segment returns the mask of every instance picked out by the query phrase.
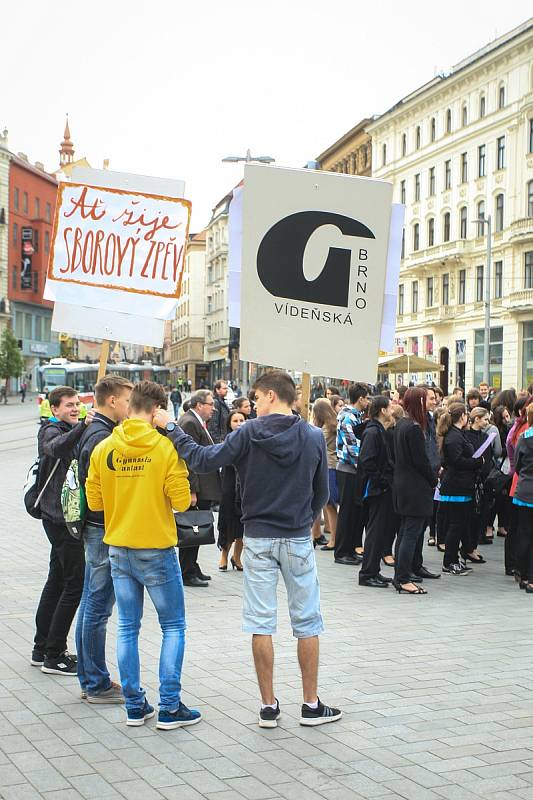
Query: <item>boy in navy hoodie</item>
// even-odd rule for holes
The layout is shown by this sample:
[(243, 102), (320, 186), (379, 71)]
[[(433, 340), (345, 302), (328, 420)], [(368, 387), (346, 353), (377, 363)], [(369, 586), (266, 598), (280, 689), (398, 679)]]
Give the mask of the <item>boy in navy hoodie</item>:
[(252, 634), (252, 648), (262, 701), (259, 719), (260, 727), (276, 728), (281, 711), (273, 687), (273, 670), (274, 656), (272, 636), (276, 631), (278, 571), (282, 574), (286, 587), (293, 634), (298, 640), (298, 657), (303, 681), (303, 701), (300, 724), (314, 726), (335, 721), (342, 716), (341, 711), (322, 704), (317, 695), (319, 648), (318, 636), (323, 631), (318, 580), (310, 528), (329, 497), (327, 459), (324, 438), (321, 431), (293, 414), (292, 410), (296, 397), (295, 383), (286, 372), (272, 371), (262, 375), (254, 385), (257, 417), (229, 435), (222, 444), (200, 447), (171, 421), (167, 413), (161, 410), (155, 420), (158, 427), (165, 428), (181, 456), (198, 472), (209, 472), (230, 464), (236, 467), (241, 484), (245, 547), (243, 630)]

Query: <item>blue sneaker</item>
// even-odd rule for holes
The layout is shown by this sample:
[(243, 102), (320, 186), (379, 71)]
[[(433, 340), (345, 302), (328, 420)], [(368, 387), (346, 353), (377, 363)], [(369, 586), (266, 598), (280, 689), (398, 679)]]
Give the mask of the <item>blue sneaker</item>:
[(170, 712), (166, 710), (159, 710), (158, 720), (156, 724), (156, 728), (166, 730), (193, 725), (199, 722), (202, 718), (201, 712), (197, 710), (187, 708), (181, 701), (178, 708), (175, 712)]
[(155, 709), (145, 699), (143, 707), (140, 709), (131, 709), (127, 710), (127, 719), (126, 724), (129, 726), (140, 726), (144, 725), (145, 720), (152, 718), (155, 714)]

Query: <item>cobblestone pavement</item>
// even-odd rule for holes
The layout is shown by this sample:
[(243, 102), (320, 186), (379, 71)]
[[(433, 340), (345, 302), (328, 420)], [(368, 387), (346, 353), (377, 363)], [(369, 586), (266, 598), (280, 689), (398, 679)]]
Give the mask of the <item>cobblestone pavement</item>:
[[(151, 722), (141, 728), (126, 728), (121, 708), (89, 705), (80, 701), (76, 679), (48, 676), (29, 666), (34, 612), (46, 572), (48, 548), (39, 523), (28, 517), (21, 508), (21, 487), (35, 450), (36, 409), (13, 402), (0, 408), (1, 524), (0, 539), (4, 556), (0, 563), (0, 796), (6, 800), (93, 798), (153, 798), (226, 800), (282, 798), (289, 800), (355, 800), (359, 798), (407, 798), (414, 800), (533, 799), (533, 598), (518, 590), (502, 569), (502, 540), (483, 550), (490, 563), (466, 577), (426, 581), (430, 594), (425, 597), (398, 596), (391, 588), (381, 591), (358, 588), (354, 569), (333, 564), (330, 554), (317, 552), (326, 630), (322, 640), (321, 695), (326, 702), (341, 706), (345, 714), (341, 722), (311, 730), (299, 727), (300, 681), (287, 616), (282, 602), (276, 649), (276, 689), (283, 715), (277, 730), (260, 730), (256, 724), (258, 698), (248, 636), (240, 633), (241, 573), (218, 574), (216, 548), (201, 553), (202, 568), (214, 576), (209, 589), (185, 590), (189, 630), (183, 679), (185, 703), (202, 709), (205, 721), (193, 728), (160, 733)], [(143, 679), (150, 699), (156, 700), (159, 631), (151, 604), (147, 602), (141, 641)], [(112, 618), (109, 631), (109, 661), (116, 675), (114, 647), (116, 619)], [(438, 568), (436, 551), (426, 552), (428, 566)]]

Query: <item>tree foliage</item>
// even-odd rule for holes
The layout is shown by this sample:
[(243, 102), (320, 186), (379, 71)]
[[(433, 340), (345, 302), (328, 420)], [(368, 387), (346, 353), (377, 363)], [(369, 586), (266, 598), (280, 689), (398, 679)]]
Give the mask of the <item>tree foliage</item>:
[(21, 352), (18, 347), (17, 340), (9, 327), (6, 327), (2, 333), (0, 340), (0, 377), (6, 380), (13, 377), (19, 377), (22, 373), (24, 369), (24, 361)]

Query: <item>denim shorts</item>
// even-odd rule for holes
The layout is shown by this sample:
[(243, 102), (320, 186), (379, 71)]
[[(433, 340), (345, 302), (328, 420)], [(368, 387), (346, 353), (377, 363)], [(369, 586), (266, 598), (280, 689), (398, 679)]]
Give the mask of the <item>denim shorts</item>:
[(280, 571), (286, 587), (289, 612), (294, 638), (306, 638), (318, 635), (323, 631), (323, 623), (320, 611), (320, 593), (314, 551), (311, 536), (303, 538), (252, 538), (244, 536), (244, 547), (243, 631), (251, 634), (271, 635), (277, 632), (277, 586)]

